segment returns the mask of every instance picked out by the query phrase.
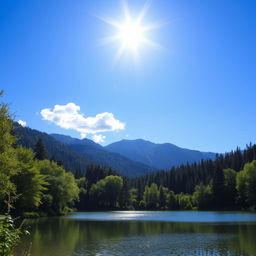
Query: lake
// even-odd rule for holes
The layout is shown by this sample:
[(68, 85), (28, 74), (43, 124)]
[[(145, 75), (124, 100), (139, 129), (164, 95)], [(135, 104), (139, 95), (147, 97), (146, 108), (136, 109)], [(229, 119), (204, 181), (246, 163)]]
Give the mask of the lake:
[(229, 256), (233, 255), (238, 256), (247, 256), (256, 255), (256, 214), (243, 212), (215, 212), (185, 211), (113, 211), (109, 212), (78, 212), (60, 217), (45, 218), (26, 220), (25, 223), (32, 235), (24, 238), (22, 243), (15, 253), (15, 256), (21, 256), (24, 249), (31, 247), (31, 256), (118, 256), (122, 255), (133, 256), (141, 256), (145, 255), (154, 256), (175, 256), (180, 255), (197, 256)]

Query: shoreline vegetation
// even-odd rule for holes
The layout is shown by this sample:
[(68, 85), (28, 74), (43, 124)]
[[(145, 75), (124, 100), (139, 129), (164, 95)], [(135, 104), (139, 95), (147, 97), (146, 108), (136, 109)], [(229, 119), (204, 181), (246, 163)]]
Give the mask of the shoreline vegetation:
[[(228, 154), (216, 156), (216, 160), (205, 160), (198, 163), (184, 165), (176, 167), (169, 171), (161, 171), (131, 179), (120, 176), (118, 172), (109, 168), (91, 164), (85, 167), (85, 171), (78, 170), (74, 173), (65, 170), (61, 163), (49, 158), (42, 139), (39, 138), (33, 149), (23, 147), (17, 144), (18, 139), (14, 134), (15, 127), (14, 122), (14, 117), (10, 112), (8, 104), (0, 101), (0, 214), (7, 214), (13, 216), (21, 216), (27, 218), (62, 215), (71, 211), (106, 210), (246, 210), (255, 211), (256, 207), (256, 145), (249, 145), (243, 152), (239, 149)], [(20, 234), (19, 228), (14, 228), (14, 223), (0, 224), (0, 252), (5, 245), (3, 237), (4, 232), (11, 234), (16, 231)], [(0, 221), (4, 223), (6, 217)], [(0, 91), (0, 97), (4, 93)]]

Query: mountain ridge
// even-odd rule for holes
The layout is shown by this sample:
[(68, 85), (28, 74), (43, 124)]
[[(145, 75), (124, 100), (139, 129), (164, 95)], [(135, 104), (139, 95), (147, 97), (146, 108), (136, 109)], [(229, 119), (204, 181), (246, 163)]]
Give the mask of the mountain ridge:
[(179, 147), (171, 143), (153, 143), (153, 142), (141, 139), (129, 140), (126, 139), (119, 141), (110, 144), (104, 147), (111, 152), (117, 152), (133, 160), (135, 160), (154, 167), (160, 169), (170, 169), (174, 166), (178, 166), (182, 164), (197, 162), (201, 160), (210, 159), (214, 159), (216, 154), (211, 152), (202, 152), (198, 150), (193, 150)]
[(127, 139), (123, 139), (105, 146), (101, 146), (100, 144), (96, 143), (89, 139), (79, 139), (66, 135), (55, 134), (51, 134), (55, 139), (59, 140), (65, 144), (75, 151), (83, 154), (87, 153), (91, 159), (95, 160), (95, 152), (91, 152), (91, 145), (95, 149), (100, 150), (100, 152), (105, 151), (116, 153), (120, 155), (136, 162), (144, 164), (151, 167), (155, 169), (159, 169), (168, 170), (174, 167), (184, 164), (198, 162), (202, 160), (211, 159), (215, 159), (216, 153), (210, 152), (204, 152), (197, 150), (193, 150), (176, 146), (175, 144), (169, 143), (155, 143), (148, 140), (140, 139), (129, 140)]
[[(157, 170), (157, 169), (139, 162), (134, 161), (117, 153), (113, 153), (106, 150), (103, 147), (92, 141), (87, 139), (81, 140), (72, 138), (72, 137), (64, 135), (57, 135), (60, 141), (59, 141), (49, 134), (27, 127), (23, 127), (16, 123), (15, 124), (14, 134), (18, 137), (17, 145), (21, 145), (25, 147), (33, 149), (39, 138), (41, 138), (48, 153), (48, 158), (56, 160), (57, 162), (61, 162), (66, 169), (74, 173), (79, 170), (84, 173), (87, 165), (91, 163), (105, 167), (111, 168), (123, 176), (133, 177), (141, 175), (144, 175)], [(73, 142), (73, 144), (67, 144), (63, 143), (64, 140)]]
[(41, 137), (49, 154), (49, 158), (52, 158), (63, 163), (64, 167), (73, 172), (79, 169), (85, 170), (88, 163), (93, 163), (114, 169), (122, 175), (132, 177), (151, 173), (160, 169), (165, 170), (171, 169), (174, 166), (188, 163), (197, 162), (203, 159), (213, 159), (215, 154), (210, 152), (202, 152), (195, 150), (190, 150), (182, 148), (170, 143), (155, 143), (141, 139), (131, 140), (126, 139), (112, 143), (104, 147), (87, 138), (83, 139), (72, 138), (71, 136), (59, 134), (49, 134), (27, 127), (16, 126), (15, 132), (19, 139), (18, 144), (33, 149), (38, 139)]

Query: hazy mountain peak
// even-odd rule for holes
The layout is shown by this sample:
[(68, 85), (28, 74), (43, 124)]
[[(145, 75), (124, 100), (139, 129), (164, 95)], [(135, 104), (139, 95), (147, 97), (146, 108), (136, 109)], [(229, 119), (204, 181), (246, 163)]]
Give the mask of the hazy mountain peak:
[(96, 148), (103, 149), (103, 147), (99, 144), (98, 144), (91, 140), (86, 138), (82, 139), (74, 138), (68, 135), (54, 134), (50, 134), (52, 137), (61, 142), (65, 144), (75, 144), (91, 146)]
[(179, 147), (175, 145), (170, 143), (166, 143), (160, 144), (155, 143), (141, 139), (137, 139), (133, 140), (123, 140), (110, 144), (104, 148), (111, 152), (115, 152), (125, 156), (133, 160), (141, 162), (145, 164), (150, 165), (156, 168), (163, 169), (169, 169), (174, 166), (177, 166), (183, 164), (197, 162), (203, 159), (211, 159), (215, 158), (215, 153), (207, 152), (207, 153), (196, 150), (191, 150)]

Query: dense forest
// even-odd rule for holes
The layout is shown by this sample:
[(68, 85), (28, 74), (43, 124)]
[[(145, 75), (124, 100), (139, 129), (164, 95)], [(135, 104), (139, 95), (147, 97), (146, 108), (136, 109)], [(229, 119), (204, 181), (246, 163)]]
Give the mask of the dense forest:
[[(152, 210), (189, 210), (193, 209), (210, 210), (256, 210), (256, 160), (245, 163), (241, 170), (237, 170), (230, 168), (223, 169), (224, 159), (233, 161), (239, 151), (241, 154), (241, 161), (245, 161), (244, 157), (248, 157), (251, 153), (255, 152), (255, 146), (249, 146), (242, 154), (238, 149), (234, 152), (226, 155), (226, 157), (221, 156), (215, 161), (211, 161), (212, 172), (207, 169), (204, 172), (200, 167), (207, 165), (203, 162), (199, 164), (188, 165), (186, 170), (182, 167), (167, 172), (159, 172), (145, 176), (130, 180), (128, 178), (115, 176), (117, 174), (110, 169), (92, 165), (87, 167), (87, 171), (85, 176), (84, 193), (80, 195), (80, 201), (75, 205), (79, 210), (102, 209), (129, 209)], [(190, 193), (186, 190), (192, 184), (187, 184), (190, 171), (192, 177), (197, 177), (196, 181), (190, 180), (194, 184), (194, 188)], [(179, 185), (178, 190), (175, 191), (177, 184)]]

